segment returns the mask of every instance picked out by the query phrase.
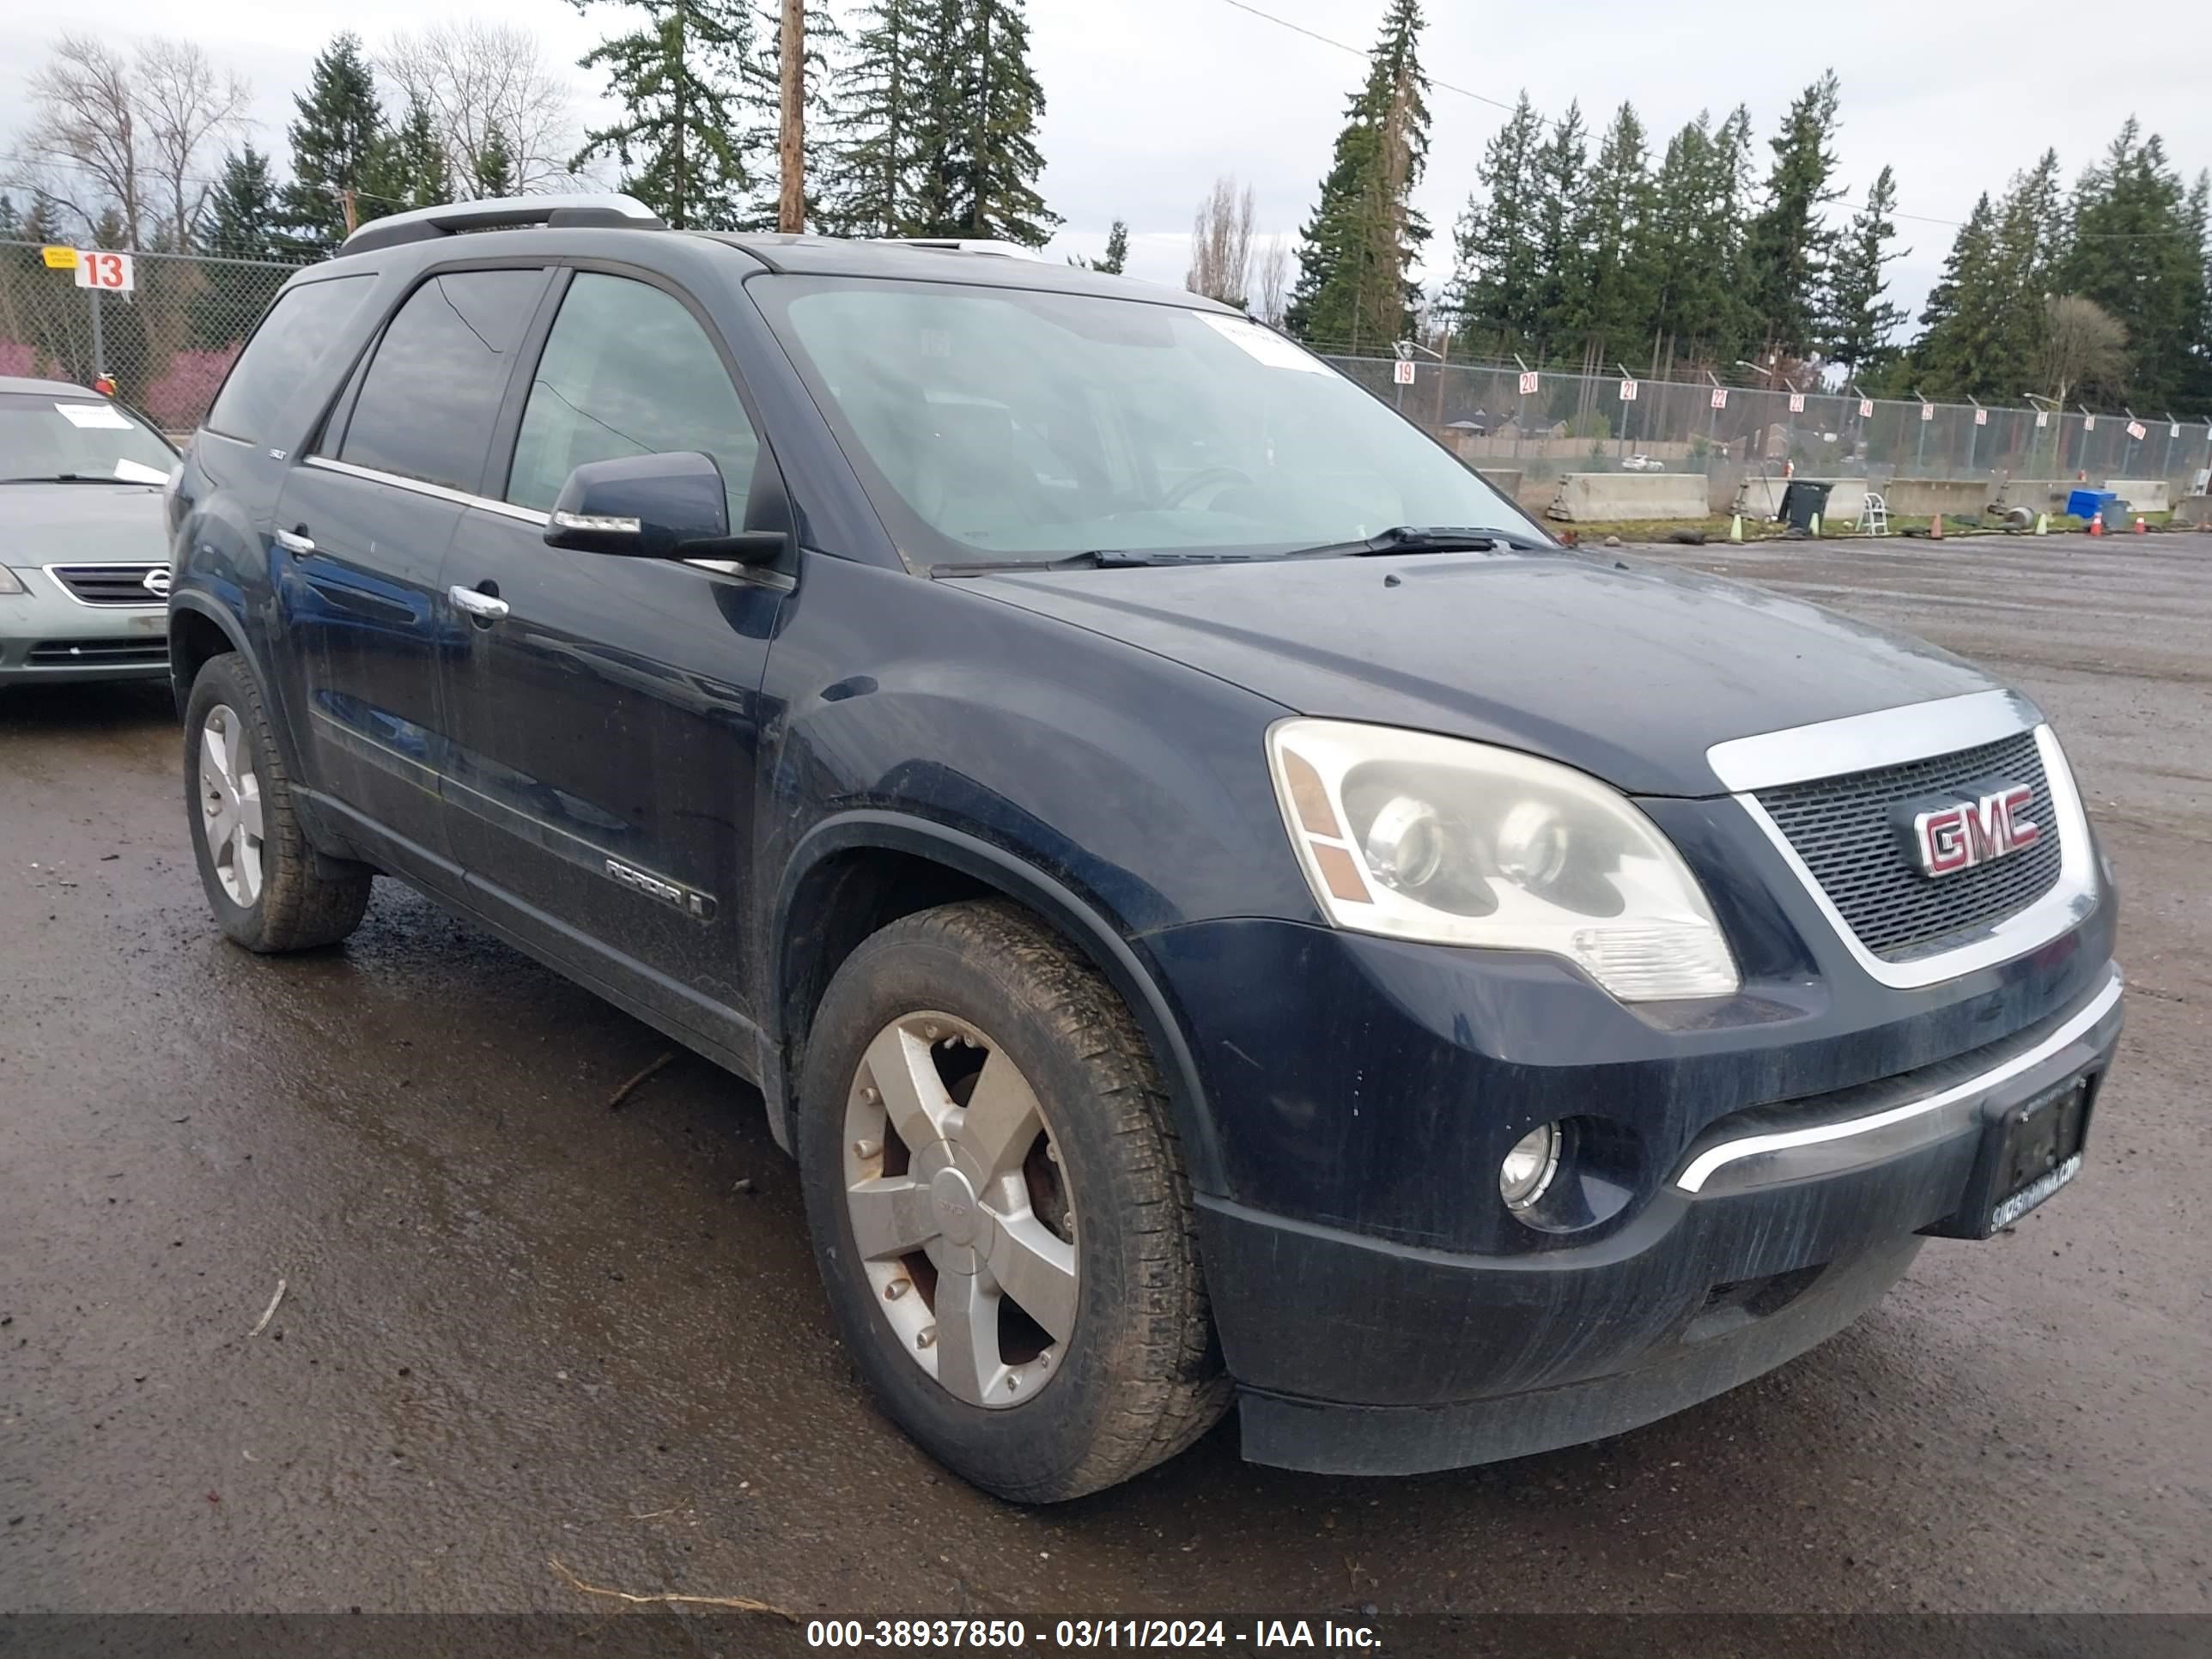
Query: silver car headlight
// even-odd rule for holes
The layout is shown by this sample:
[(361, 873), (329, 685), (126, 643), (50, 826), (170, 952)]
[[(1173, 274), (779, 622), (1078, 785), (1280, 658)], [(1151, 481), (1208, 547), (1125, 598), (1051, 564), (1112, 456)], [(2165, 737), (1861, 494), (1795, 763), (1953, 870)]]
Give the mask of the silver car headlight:
[(1270, 728), (1267, 747), (1282, 813), (1318, 904), (1336, 927), (1426, 943), (1543, 951), (1569, 959), (1621, 1001), (1728, 995), (1740, 988), (1739, 970), (1701, 888), (1672, 844), (1625, 796), (1584, 774), (1515, 750), (1419, 732), (1325, 720), (1288, 719)]

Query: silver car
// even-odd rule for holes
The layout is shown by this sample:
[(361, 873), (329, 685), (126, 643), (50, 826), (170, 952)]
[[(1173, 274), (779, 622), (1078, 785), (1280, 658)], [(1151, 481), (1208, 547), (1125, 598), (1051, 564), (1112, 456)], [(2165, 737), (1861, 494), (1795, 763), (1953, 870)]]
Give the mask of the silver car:
[(167, 439), (135, 413), (89, 389), (63, 381), (0, 376), (0, 686), (41, 680), (165, 678), (167, 669), (166, 605), (169, 572), (162, 489), (179, 458)]

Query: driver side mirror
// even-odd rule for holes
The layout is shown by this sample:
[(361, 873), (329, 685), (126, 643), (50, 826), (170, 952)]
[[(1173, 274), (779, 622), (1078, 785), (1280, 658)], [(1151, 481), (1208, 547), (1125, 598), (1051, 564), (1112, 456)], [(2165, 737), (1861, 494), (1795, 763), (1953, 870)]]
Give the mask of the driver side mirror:
[(711, 457), (697, 452), (672, 452), (622, 458), (580, 465), (568, 477), (549, 517), (543, 539), (551, 547), (613, 556), (665, 559), (720, 559), (753, 564), (770, 562), (781, 554), (788, 539), (782, 532), (732, 532), (728, 521), (727, 497), (720, 469)]

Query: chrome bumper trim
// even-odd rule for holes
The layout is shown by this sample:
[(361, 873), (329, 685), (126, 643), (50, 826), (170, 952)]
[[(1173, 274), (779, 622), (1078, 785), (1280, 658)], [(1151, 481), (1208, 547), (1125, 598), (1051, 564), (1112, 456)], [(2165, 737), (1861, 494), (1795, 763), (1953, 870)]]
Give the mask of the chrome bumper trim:
[(1980, 746), (2042, 725), (2042, 715), (2027, 698), (2011, 690), (1996, 690), (1910, 705), (1723, 741), (1707, 748), (1707, 763), (1724, 788), (1735, 794), (1870, 770)]
[(2121, 1000), (2124, 979), (2115, 964), (2105, 986), (2080, 1010), (2034, 1046), (1980, 1073), (1927, 1096), (1877, 1113), (1805, 1128), (1749, 1136), (1717, 1145), (1698, 1155), (1675, 1177), (1673, 1184), (1689, 1194), (1698, 1194), (1717, 1171), (1743, 1159), (1875, 1133), (1982, 1094), (2043, 1064), (2095, 1028)]

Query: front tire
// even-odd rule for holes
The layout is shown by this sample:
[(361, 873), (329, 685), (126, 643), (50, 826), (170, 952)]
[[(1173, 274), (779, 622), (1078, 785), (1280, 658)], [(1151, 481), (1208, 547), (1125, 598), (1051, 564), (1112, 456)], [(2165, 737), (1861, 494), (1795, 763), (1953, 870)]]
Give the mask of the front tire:
[(364, 866), (318, 859), (295, 816), (289, 781), (271, 731), (259, 687), (241, 658), (228, 653), (210, 659), (197, 674), (185, 707), (184, 766), (188, 818), (196, 859), (211, 910), (226, 935), (256, 953), (279, 953), (327, 945), (347, 938), (363, 919), (373, 876)]
[(814, 1021), (802, 1070), (798, 1152), (816, 1255), (846, 1344), (883, 1407), (925, 1449), (974, 1484), (1016, 1502), (1056, 1502), (1115, 1484), (1179, 1452), (1218, 1419), (1228, 1401), (1196, 1252), (1190, 1193), (1159, 1078), (1147, 1047), (1122, 1000), (1066, 943), (1011, 904), (950, 904), (896, 921), (861, 944), (833, 978)]

